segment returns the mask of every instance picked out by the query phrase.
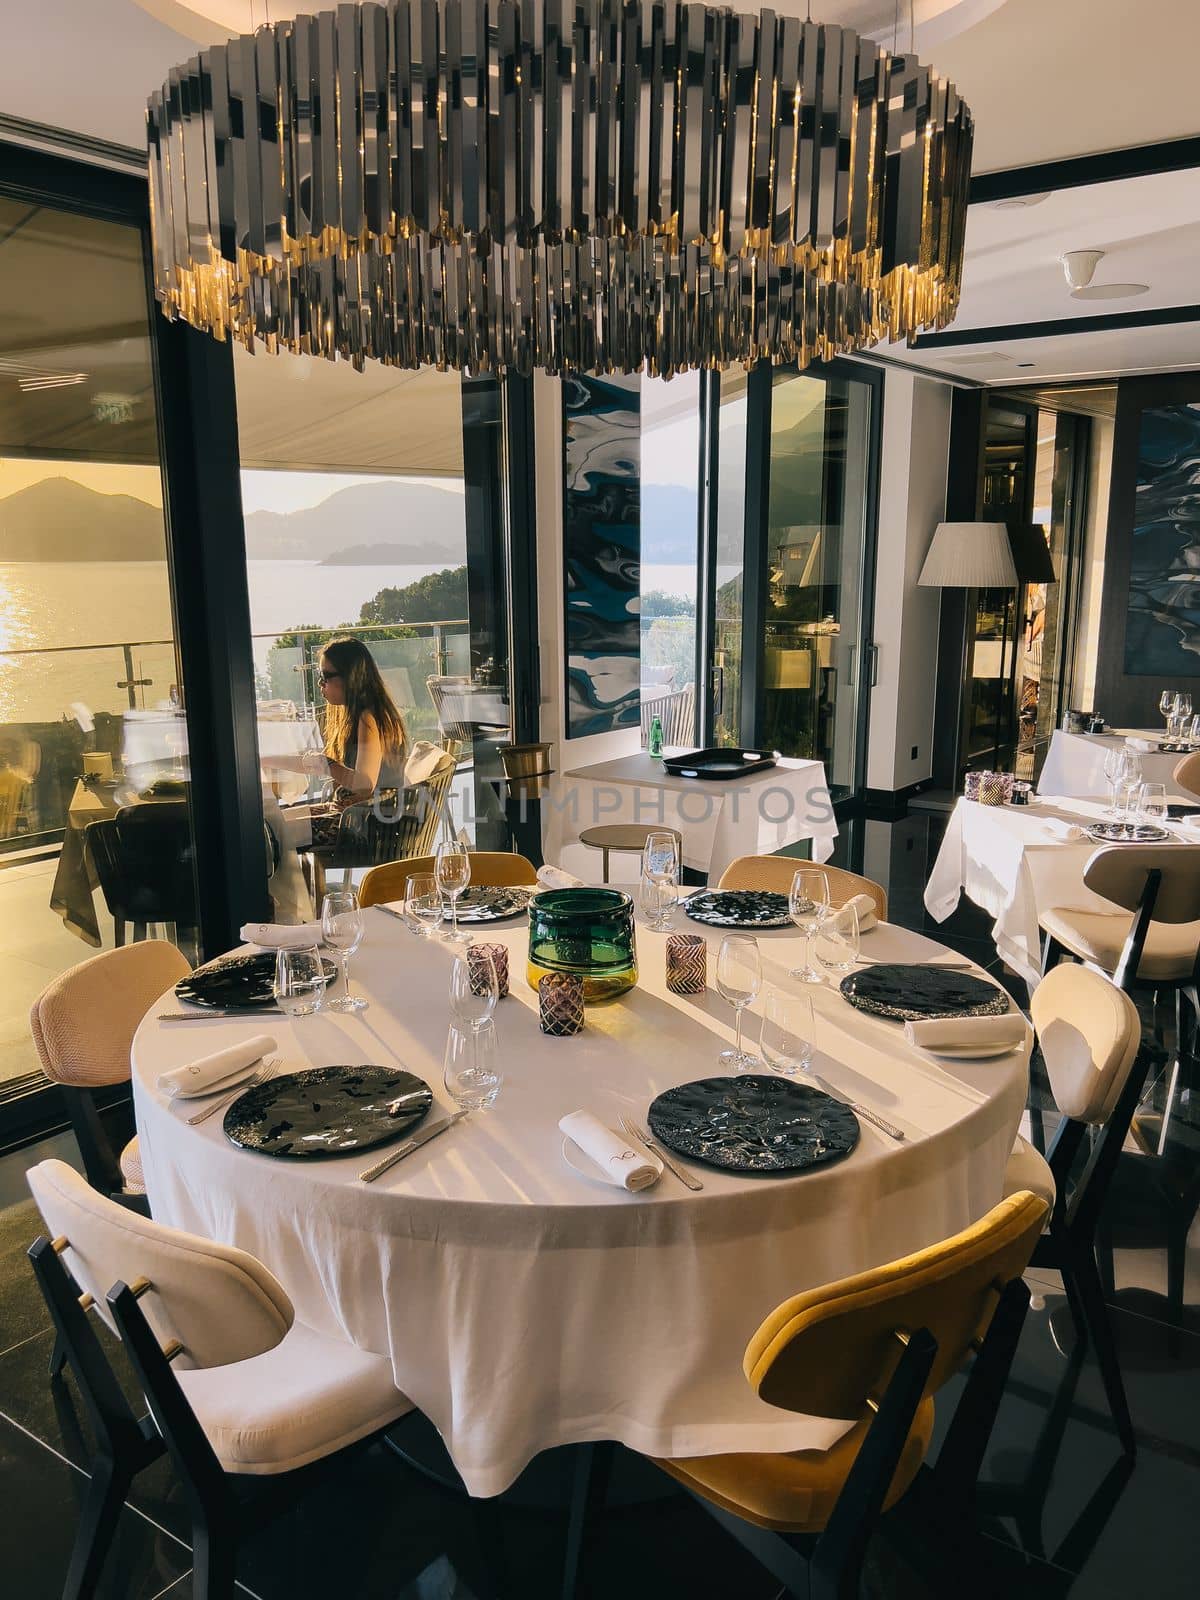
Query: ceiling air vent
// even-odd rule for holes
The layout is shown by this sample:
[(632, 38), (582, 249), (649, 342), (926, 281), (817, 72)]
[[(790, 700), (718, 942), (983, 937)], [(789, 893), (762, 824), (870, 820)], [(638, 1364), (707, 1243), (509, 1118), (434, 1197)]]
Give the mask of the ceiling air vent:
[(992, 351), (994, 352), (978, 352), (953, 355), (948, 355), (943, 358), (946, 362), (962, 366), (983, 365), (989, 365), (997, 363), (1011, 363), (1014, 357), (1004, 352)]

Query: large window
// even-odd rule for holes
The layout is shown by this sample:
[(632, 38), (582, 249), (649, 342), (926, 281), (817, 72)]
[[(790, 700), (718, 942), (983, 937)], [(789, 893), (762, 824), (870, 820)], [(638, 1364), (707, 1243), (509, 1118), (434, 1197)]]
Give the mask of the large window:
[(696, 724), (696, 647), (698, 576), (698, 473), (700, 444), (699, 375), (691, 372), (666, 381), (643, 378), (640, 391), (641, 543), (641, 692), (644, 734), (655, 714), (660, 717), (668, 744), (693, 744)]
[(188, 762), (166, 540), (141, 230), (0, 195), (0, 650), (0, 1079), (10, 1081), (36, 1069), (28, 1022), (31, 1001), (52, 977), (91, 953), (153, 933), (194, 951), (197, 920)]

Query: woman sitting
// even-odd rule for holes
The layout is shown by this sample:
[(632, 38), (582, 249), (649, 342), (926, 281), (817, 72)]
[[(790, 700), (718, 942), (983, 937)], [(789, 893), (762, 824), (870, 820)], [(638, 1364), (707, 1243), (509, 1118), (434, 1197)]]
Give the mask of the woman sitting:
[(334, 786), (333, 800), (338, 809), (402, 787), (408, 740), (406, 726), (367, 647), (357, 638), (345, 637), (329, 641), (320, 652), (318, 679), (327, 708), (324, 723), (325, 755), (312, 751), (304, 759), (307, 771), (327, 770)]

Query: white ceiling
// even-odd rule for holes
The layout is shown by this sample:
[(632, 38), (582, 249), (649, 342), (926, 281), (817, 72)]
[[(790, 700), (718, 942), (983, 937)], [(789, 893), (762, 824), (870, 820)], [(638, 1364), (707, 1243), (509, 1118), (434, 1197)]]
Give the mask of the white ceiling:
[[(1200, 55), (1200, 0), (1157, 0), (1138, 6), (1124, 0), (916, 0), (917, 48), (957, 85), (976, 114), (976, 173), (1197, 134), (1200, 129), (1194, 66)], [(1200, 180), (1193, 171), (1057, 192), (1037, 206), (1008, 210), (976, 206), (969, 215), (963, 303), (956, 328), (992, 327), (1200, 301), (1195, 263), (1200, 257)], [(194, 54), (206, 13), (247, 27), (301, 8), (280, 0), (0, 0), (0, 112), (140, 148), (145, 99), (173, 65)], [(1200, 366), (1200, 324), (985, 345), (999, 359), (967, 364), (953, 358), (982, 352), (968, 348), (918, 350), (890, 347), (883, 353), (937, 371), (991, 381)], [(1136, 300), (1071, 301), (1057, 259), (1065, 248), (1105, 248), (1095, 281), (1145, 281), (1151, 290)], [(896, 0), (816, 0), (815, 15), (871, 31), (890, 44)], [(775, 9), (804, 15), (808, 0), (780, 0)], [(900, 0), (900, 47), (908, 45), (907, 4)]]

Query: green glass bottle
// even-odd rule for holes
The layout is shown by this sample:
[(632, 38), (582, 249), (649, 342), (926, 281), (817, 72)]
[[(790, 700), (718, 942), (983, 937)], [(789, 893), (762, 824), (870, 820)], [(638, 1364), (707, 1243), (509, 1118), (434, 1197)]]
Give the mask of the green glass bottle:
[(649, 735), (649, 748), (648, 752), (651, 758), (661, 760), (663, 756), (663, 733), (661, 720), (657, 715), (652, 718)]

